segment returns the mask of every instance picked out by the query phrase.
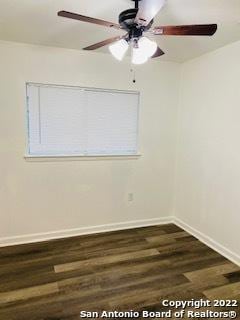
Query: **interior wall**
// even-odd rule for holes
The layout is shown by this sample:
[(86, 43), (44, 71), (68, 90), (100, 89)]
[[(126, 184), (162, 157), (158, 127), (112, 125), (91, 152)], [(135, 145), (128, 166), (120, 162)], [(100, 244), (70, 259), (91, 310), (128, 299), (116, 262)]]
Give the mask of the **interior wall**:
[(175, 214), (190, 227), (210, 238), (227, 252), (240, 258), (240, 243), (239, 239), (240, 217), (240, 123), (240, 92), (239, 88), (240, 70), (239, 58), (240, 54), (240, 42), (236, 42), (218, 50), (186, 63), (182, 66), (181, 87), (178, 133), (178, 150), (177, 154)]
[[(172, 213), (176, 135), (176, 122), (180, 66), (175, 63), (152, 61), (136, 69), (137, 82), (133, 85), (129, 60), (120, 63), (114, 60), (110, 55), (56, 48), (35, 46), (6, 42), (0, 42), (0, 182), (0, 239), (19, 236), (110, 224), (167, 217)], [(120, 160), (30, 162), (24, 159), (26, 148), (26, 107), (25, 82), (33, 82), (108, 88), (128, 90), (139, 90), (141, 94), (139, 151), (142, 156), (138, 159)], [(133, 193), (133, 202), (128, 201), (128, 193)]]

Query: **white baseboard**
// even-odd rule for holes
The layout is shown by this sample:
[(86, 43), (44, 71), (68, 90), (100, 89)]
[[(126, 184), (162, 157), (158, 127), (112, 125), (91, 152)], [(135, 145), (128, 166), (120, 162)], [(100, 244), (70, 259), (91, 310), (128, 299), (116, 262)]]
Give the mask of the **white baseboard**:
[(151, 226), (164, 224), (173, 223), (173, 217), (164, 217), (158, 218), (123, 222), (95, 226), (83, 227), (72, 229), (40, 233), (25, 235), (16, 236), (10, 237), (6, 237), (0, 238), (0, 247), (16, 245), (39, 242), (50, 240), (70, 237), (83, 235), (90, 234), (121, 230), (131, 229), (141, 227)]
[(197, 230), (178, 218), (174, 217), (173, 222), (175, 224), (198, 239), (209, 247), (211, 248), (234, 263), (240, 266), (240, 256), (227, 248), (221, 245), (208, 236)]
[(214, 250), (234, 263), (240, 266), (240, 256), (223, 246), (218, 243), (208, 236), (197, 230), (178, 218), (170, 216), (159, 218), (149, 219), (115, 223), (95, 226), (84, 227), (72, 229), (33, 234), (17, 236), (0, 238), (0, 247), (4, 247), (8, 246), (39, 242), (82, 235), (98, 233), (121, 230), (131, 229), (135, 228), (173, 223), (186, 231)]

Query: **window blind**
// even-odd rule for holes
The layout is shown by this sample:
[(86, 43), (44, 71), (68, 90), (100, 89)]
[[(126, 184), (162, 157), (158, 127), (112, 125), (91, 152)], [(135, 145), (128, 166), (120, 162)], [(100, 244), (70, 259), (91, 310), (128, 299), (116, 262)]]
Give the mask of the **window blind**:
[(119, 91), (77, 87), (55, 86), (36, 84), (27, 84), (28, 126), (28, 149), (29, 155), (44, 156), (71, 156), (78, 155), (82, 156), (113, 155), (133, 155), (137, 153), (138, 128), (139, 97), (139, 93), (127, 91)]

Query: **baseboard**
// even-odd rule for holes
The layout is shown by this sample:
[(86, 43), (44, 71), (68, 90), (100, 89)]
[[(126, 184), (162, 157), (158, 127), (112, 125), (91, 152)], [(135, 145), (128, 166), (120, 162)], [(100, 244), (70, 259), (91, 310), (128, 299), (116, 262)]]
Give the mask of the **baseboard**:
[(173, 223), (186, 231), (214, 250), (228, 259), (234, 263), (240, 266), (240, 256), (223, 246), (218, 243), (208, 236), (199, 231), (180, 219), (175, 217), (170, 216), (168, 217), (140, 220), (101, 225), (85, 227), (78, 228), (65, 230), (48, 232), (17, 236), (0, 238), (0, 247), (4, 247), (8, 246), (17, 245), (40, 242), (57, 239), (83, 235), (90, 234), (107, 232), (121, 230), (131, 229), (140, 227), (144, 227), (158, 225)]
[(173, 219), (173, 223), (175, 224), (198, 239), (209, 247), (211, 248), (234, 263), (240, 266), (240, 256), (227, 248), (221, 245), (208, 236), (197, 230), (178, 218), (174, 217)]
[(57, 239), (70, 237), (83, 235), (90, 234), (107, 232), (120, 230), (133, 229), (133, 228), (151, 226), (172, 223), (173, 221), (173, 217), (163, 217), (159, 218), (140, 220), (132, 221), (101, 225), (93, 226), (57, 231), (24, 235), (10, 237), (0, 238), (0, 247), (4, 247), (8, 246), (39, 242)]

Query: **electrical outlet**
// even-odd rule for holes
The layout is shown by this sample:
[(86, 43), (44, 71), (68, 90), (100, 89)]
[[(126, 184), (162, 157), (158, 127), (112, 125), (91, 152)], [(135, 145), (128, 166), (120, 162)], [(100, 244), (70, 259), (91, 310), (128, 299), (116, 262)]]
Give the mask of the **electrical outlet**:
[(128, 196), (128, 201), (131, 202), (135, 199), (134, 198), (133, 193), (129, 193)]

